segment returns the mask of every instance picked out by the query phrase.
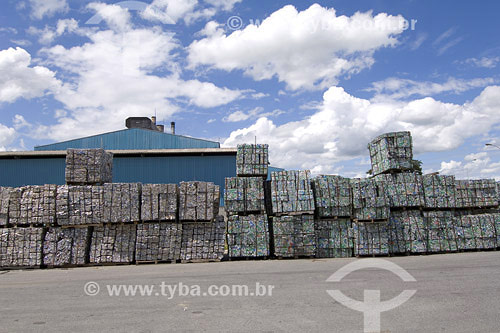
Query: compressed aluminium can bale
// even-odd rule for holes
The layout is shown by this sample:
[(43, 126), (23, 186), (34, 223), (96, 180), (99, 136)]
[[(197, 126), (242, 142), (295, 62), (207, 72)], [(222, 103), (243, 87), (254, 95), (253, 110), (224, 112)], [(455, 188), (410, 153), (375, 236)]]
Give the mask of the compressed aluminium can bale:
[(455, 176), (428, 175), (424, 175), (423, 178), (425, 205), (426, 208), (456, 208), (455, 182)]
[(389, 255), (389, 244), (390, 234), (388, 222), (361, 222), (353, 222), (354, 244), (354, 253), (356, 256), (379, 255)]
[(413, 154), (412, 149), (412, 138), (410, 132), (393, 132), (380, 135), (368, 144), (372, 167), (372, 174), (376, 175), (393, 170), (400, 171), (408, 170), (412, 169)]
[(189, 261), (194, 260), (221, 260), (224, 255), (226, 228), (226, 224), (223, 217), (219, 216), (212, 222), (203, 222), (191, 223), (187, 222), (182, 224), (181, 260)]
[(136, 261), (174, 261), (181, 258), (182, 225), (182, 224), (167, 222), (169, 223), (146, 223), (137, 225), (136, 253), (135, 256)]
[(100, 264), (101, 263), (132, 263), (134, 260), (136, 236), (136, 225), (132, 224), (110, 224), (98, 227), (94, 227), (92, 235), (90, 250), (90, 263)]
[(88, 255), (90, 243), (90, 232), (88, 227), (84, 228), (70, 228), (50, 227), (45, 235), (43, 243), (43, 265), (58, 267), (68, 265), (82, 265), (88, 263)]
[(228, 221), (227, 233), (228, 237), (228, 248), (230, 257), (256, 257), (269, 256), (270, 252), (268, 219), (266, 214), (253, 214), (246, 216), (241, 216), (235, 215), (229, 216)]
[(456, 180), (455, 183), (456, 203), (456, 207), (461, 208), (475, 208), (494, 207), (498, 205), (498, 201), (495, 180), (491, 179), (482, 179), (478, 180)]
[(42, 262), (42, 250), (43, 228), (33, 228), (10, 228), (0, 229), (0, 267), (39, 267)]
[(140, 183), (114, 183), (112, 184), (104, 184), (103, 223), (123, 223), (140, 221), (141, 185)]
[(353, 201), (353, 217), (358, 220), (362, 221), (379, 220), (387, 220), (389, 217), (389, 201), (386, 189), (386, 183), (383, 181), (379, 181), (375, 179), (364, 179), (356, 178), (351, 180), (351, 185)]
[(500, 248), (500, 213), (497, 213), (493, 214), (493, 215), (495, 223), (495, 227), (497, 240), (497, 248)]
[(390, 252), (394, 254), (409, 253), (424, 253), (428, 252), (428, 228), (421, 211), (419, 210), (404, 210), (402, 211), (391, 211), (391, 217), (389, 221), (390, 239)]
[(220, 196), (220, 187), (211, 182), (191, 181), (193, 182), (180, 182), (179, 199), (179, 219), (182, 221), (213, 221), (217, 216), (219, 210)]
[(498, 218), (497, 214), (480, 214), (476, 215), (459, 215), (456, 219), (456, 226), (457, 238), (459, 249), (463, 250), (486, 249), (492, 249), (497, 247), (497, 231), (496, 226)]
[(425, 211), (423, 212), (426, 225), (428, 229), (428, 252), (453, 252), (458, 250), (457, 233), (454, 213), (450, 211)]
[(66, 155), (66, 163), (65, 178), (67, 184), (87, 185), (108, 183), (112, 182), (112, 175), (113, 157), (112, 153), (107, 152), (102, 149), (68, 149)]
[(177, 184), (142, 184), (141, 205), (141, 221), (175, 221), (177, 217), (178, 207), (178, 196), (179, 190)]
[(271, 172), (271, 190), (272, 210), (274, 214), (278, 216), (296, 213), (310, 213), (312, 214), (315, 208), (313, 192), (310, 182), (311, 177), (309, 169), (304, 171), (289, 171)]
[(7, 187), (0, 187), (0, 227), (3, 227), (8, 225), (8, 218), (10, 194), (13, 190), (13, 188)]
[(272, 221), (274, 241), (274, 246), (275, 256), (282, 257), (309, 256), (316, 256), (316, 238), (314, 226), (314, 215), (295, 215), (293, 216), (288, 216), (274, 217)]
[(56, 210), (56, 218), (58, 226), (73, 226), (94, 225), (103, 223), (104, 195), (104, 187), (87, 185), (82, 186), (76, 185), (65, 185), (57, 187)]
[(237, 154), (236, 158), (237, 176), (256, 176), (267, 177), (269, 160), (268, 153), (268, 144), (242, 144), (237, 146)]
[(423, 180), (421, 175), (414, 173), (408, 173), (386, 174), (379, 175), (373, 178), (379, 181), (384, 181), (386, 184), (386, 191), (391, 207), (399, 208), (422, 207), (425, 205), (424, 197)]
[(40, 226), (50, 226), (55, 224), (56, 216), (56, 201), (57, 185), (38, 185), (36, 186), (26, 186), (10, 191), (9, 202), (9, 224), (15, 226), (27, 225)]
[(230, 215), (236, 214), (252, 214), (265, 212), (264, 180), (259, 177), (231, 177), (225, 179), (224, 203), (226, 212)]
[(317, 216), (321, 218), (342, 217), (350, 217), (352, 214), (352, 209), (351, 188), (349, 179), (340, 176), (330, 175), (321, 175), (312, 179), (312, 185), (314, 194)]
[(354, 243), (353, 236), (350, 232), (352, 229), (352, 224), (350, 218), (337, 218), (339, 219), (317, 220), (314, 221), (315, 225), (316, 245), (317, 248), (316, 253), (316, 257), (321, 258), (343, 258), (352, 257), (354, 252)]

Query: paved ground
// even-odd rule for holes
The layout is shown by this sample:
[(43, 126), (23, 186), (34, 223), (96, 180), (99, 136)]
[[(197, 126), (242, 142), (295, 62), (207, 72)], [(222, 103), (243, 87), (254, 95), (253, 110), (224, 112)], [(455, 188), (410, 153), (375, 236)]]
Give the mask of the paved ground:
[[(473, 253), (389, 258), (413, 275), (418, 282), (403, 282), (393, 273), (376, 269), (364, 269), (350, 274), (339, 283), (325, 281), (333, 272), (356, 259), (288, 260), (274, 261), (247, 261), (200, 264), (150, 265), (0, 272), (0, 332), (53, 331), (76, 331), (141, 332), (164, 331), (310, 331), (363, 332), (363, 314), (340, 305), (327, 294), (327, 289), (339, 289), (350, 297), (363, 301), (364, 289), (381, 289), (382, 300), (392, 299), (406, 289), (416, 289), (417, 293), (408, 302), (393, 310), (381, 314), (381, 329), (386, 332), (500, 332), (500, 252)], [(200, 286), (201, 295), (211, 285), (249, 285), (252, 292), (257, 282), (263, 285), (274, 285), (272, 296), (250, 297), (171, 296), (168, 292), (161, 295), (161, 282), (171, 285), (181, 283), (197, 294), (196, 285)], [(109, 296), (106, 285), (155, 285), (152, 296)], [(100, 293), (94, 297), (86, 295), (83, 288), (89, 280), (100, 284)]]

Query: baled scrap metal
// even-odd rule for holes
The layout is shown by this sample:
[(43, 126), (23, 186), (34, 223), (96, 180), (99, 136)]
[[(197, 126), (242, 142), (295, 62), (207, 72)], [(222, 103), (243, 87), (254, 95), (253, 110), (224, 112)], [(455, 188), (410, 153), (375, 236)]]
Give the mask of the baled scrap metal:
[(352, 215), (352, 211), (351, 188), (349, 179), (340, 176), (332, 175), (320, 175), (312, 180), (317, 215), (321, 218), (342, 217), (347, 217)]
[(500, 213), (497, 213), (493, 214), (493, 215), (495, 223), (495, 227), (497, 240), (497, 248), (500, 248)]
[(458, 250), (458, 245), (457, 238), (455, 217), (453, 211), (423, 211), (424, 217), (428, 230), (428, 252), (453, 252)]
[(136, 253), (135, 256), (136, 261), (174, 261), (181, 258), (182, 225), (182, 224), (166, 222), (168, 223), (145, 223), (137, 225)]
[(496, 214), (479, 214), (477, 215), (463, 215), (457, 218), (457, 232), (459, 236), (459, 246), (463, 249), (469, 250), (472, 249), (488, 249), (497, 248), (496, 218), (497, 220)]
[(294, 213), (312, 213), (315, 209), (313, 192), (310, 182), (310, 173), (309, 169), (304, 171), (289, 171), (271, 172), (271, 182), (272, 210), (275, 215), (284, 215)]
[(354, 254), (358, 256), (373, 255), (389, 255), (389, 246), (390, 234), (388, 222), (361, 222), (353, 222), (354, 244)]
[(264, 180), (259, 177), (231, 177), (225, 179), (224, 203), (226, 212), (230, 215), (235, 214), (262, 213), (265, 212), (264, 189)]
[(268, 144), (243, 144), (237, 146), (237, 155), (236, 159), (237, 173), (238, 176), (267, 176), (268, 172), (269, 157), (268, 156)]
[(397, 170), (399, 171), (412, 169), (413, 152), (412, 151), (412, 140), (410, 132), (394, 132), (384, 134), (377, 137), (372, 142), (368, 144), (372, 167), (372, 174), (375, 175), (393, 170)]
[(433, 175), (429, 175), (424, 175), (423, 178), (425, 205), (426, 208), (456, 208), (455, 180), (455, 176)]
[(482, 179), (478, 180), (455, 180), (456, 202), (456, 207), (461, 208), (475, 208), (494, 207), (498, 205), (498, 200), (496, 190), (496, 182), (492, 179)]
[(90, 246), (90, 233), (89, 228), (70, 228), (50, 227), (45, 235), (43, 245), (43, 264), (49, 266), (82, 265), (87, 263), (89, 244)]
[(13, 188), (7, 187), (0, 187), (0, 227), (5, 226), (7, 226), (8, 222), (9, 202), (10, 198), (10, 194), (13, 190)]
[(142, 184), (141, 205), (141, 221), (175, 221), (177, 217), (178, 205), (178, 184)]
[(252, 215), (243, 216), (233, 215), (228, 217), (228, 228), (227, 226), (228, 241), (229, 257), (260, 257), (270, 255), (269, 244), (270, 241), (269, 236), (268, 219), (266, 214), (250, 214)]
[(219, 216), (212, 222), (202, 222), (192, 223), (186, 222), (182, 224), (181, 260), (189, 261), (192, 260), (221, 260), (224, 254), (226, 229), (226, 224), (223, 217)]
[(140, 211), (141, 183), (113, 183), (113, 184), (104, 184), (103, 223), (123, 223), (140, 221)]
[(90, 250), (90, 263), (100, 264), (101, 263), (130, 263), (134, 261), (136, 234), (136, 225), (132, 224), (108, 224), (104, 226), (94, 227), (92, 235)]
[(219, 210), (220, 194), (220, 187), (210, 182), (192, 181), (190, 182), (180, 182), (179, 199), (179, 219), (182, 221), (213, 221), (217, 216)]
[(350, 180), (353, 200), (353, 215), (355, 219), (363, 221), (364, 220), (385, 220), (389, 218), (389, 201), (386, 190), (386, 184), (384, 181), (380, 181), (373, 179), (364, 179), (356, 178)]
[(382, 181), (385, 181), (387, 193), (391, 207), (401, 208), (402, 207), (408, 208), (409, 207), (421, 207), (425, 206), (423, 184), (423, 180), (421, 175), (414, 173), (400, 173), (396, 174), (384, 174), (376, 176), (374, 179)]
[(93, 225), (103, 223), (104, 193), (104, 186), (78, 185), (64, 185), (57, 188), (56, 213), (57, 224), (61, 226), (70, 226)]
[(77, 184), (81, 185), (92, 184), (102, 184), (112, 182), (112, 173), (113, 157), (112, 153), (107, 152), (102, 149), (67, 149), (66, 162), (65, 178), (67, 184)]
[(314, 226), (314, 215), (295, 215), (293, 216), (287, 216), (275, 217), (272, 219), (274, 242), (274, 254), (279, 257), (312, 256), (316, 255), (316, 238)]
[(40, 186), (25, 186), (10, 192), (9, 205), (9, 225), (24, 225), (47, 226), (54, 225), (56, 218), (56, 197), (57, 185), (42, 185)]
[(340, 218), (336, 219), (327, 219), (315, 220), (316, 248), (317, 246), (316, 257), (321, 258), (344, 258), (353, 256), (354, 246), (353, 236), (350, 231), (352, 230), (352, 224), (350, 218)]
[(42, 250), (43, 228), (10, 228), (0, 229), (0, 267), (36, 267), (41, 265), (42, 261)]
[(427, 225), (420, 210), (405, 210), (401, 211), (391, 211), (389, 223), (390, 239), (390, 252), (395, 254), (406, 253), (424, 253), (428, 252), (428, 230)]

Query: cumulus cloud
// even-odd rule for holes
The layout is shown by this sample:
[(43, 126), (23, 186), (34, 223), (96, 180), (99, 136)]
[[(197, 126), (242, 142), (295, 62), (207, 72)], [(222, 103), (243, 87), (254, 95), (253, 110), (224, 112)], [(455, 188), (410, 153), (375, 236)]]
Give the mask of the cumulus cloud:
[(448, 162), (445, 161), (441, 162), (441, 167), (439, 171), (441, 174), (450, 175), (455, 175), (459, 179), (470, 179), (493, 178), (500, 181), (500, 162), (496, 159), (492, 160), (491, 152), (481, 152), (479, 153), (474, 153), (466, 155), (462, 161), (451, 160)]
[(464, 61), (464, 63), (478, 67), (486, 68), (491, 69), (491, 68), (495, 68), (500, 61), (500, 57), (484, 57), (478, 58), (472, 57), (474, 58), (469, 58)]
[(129, 116), (150, 116), (157, 108), (159, 120), (164, 119), (179, 111), (179, 104), (190, 104), (201, 107), (208, 108), (226, 104), (242, 96), (241, 91), (218, 87), (212, 83), (195, 80), (184, 80), (180, 78), (180, 71), (174, 51), (181, 46), (173, 36), (157, 27), (148, 29), (135, 28), (126, 9), (116, 5), (92, 4), (88, 6), (98, 12), (108, 26), (108, 30), (96, 31), (92, 29), (79, 30), (80, 34), (85, 34), (89, 41), (81, 45), (68, 48), (58, 45), (43, 49), (41, 54), (45, 56), (47, 64), (62, 69), (67, 74), (68, 80), (54, 98), (63, 103), (68, 112), (58, 113), (57, 124), (46, 127), (40, 126), (36, 133), (41, 137), (62, 140), (122, 128), (124, 119)]
[(304, 168), (319, 172), (329, 172), (335, 168), (335, 163), (367, 155), (367, 143), (381, 133), (393, 131), (408, 130), (412, 132), (415, 153), (443, 151), (459, 147), (467, 138), (489, 132), (492, 127), (500, 123), (500, 86), (491, 86), (486, 88), (472, 102), (461, 105), (441, 102), (429, 97), (405, 102), (399, 101), (375, 102), (355, 97), (347, 93), (340, 87), (333, 87), (325, 92), (320, 109), (308, 118), (279, 125), (266, 118), (260, 118), (253, 125), (232, 132), (223, 145), (230, 146), (245, 142), (253, 142), (255, 136), (262, 142), (269, 142), (272, 162), (287, 168)]
[(31, 7), (31, 16), (37, 19), (41, 19), (46, 16), (51, 16), (58, 12), (67, 12), (69, 8), (68, 4), (66, 0), (29, 0)]
[(226, 116), (221, 120), (224, 122), (238, 122), (256, 118), (261, 117), (271, 117), (280, 115), (285, 112), (282, 110), (276, 109), (270, 112), (263, 112), (265, 111), (263, 107), (257, 107), (246, 112), (239, 110), (233, 112)]
[(24, 98), (28, 99), (43, 96), (47, 93), (56, 91), (60, 87), (61, 83), (55, 77), (55, 73), (45, 67), (39, 66), (31, 66), (31, 55), (24, 49), (17, 47), (0, 51), (0, 83), (0, 103), (3, 102), (11, 103), (20, 98)]
[(371, 88), (367, 89), (367, 91), (373, 91), (376, 95), (375, 99), (386, 98), (398, 99), (405, 98), (409, 98), (419, 96), (432, 96), (437, 94), (446, 93), (460, 94), (471, 89), (484, 87), (493, 84), (497, 81), (492, 78), (480, 78), (464, 80), (451, 77), (445, 82), (441, 83), (425, 81), (414, 81), (414, 80), (392, 77), (382, 81), (378, 81), (373, 83)]
[(8, 146), (12, 143), (17, 136), (16, 130), (14, 128), (10, 128), (2, 124), (0, 124), (0, 151), (4, 151), (7, 150)]
[(38, 36), (39, 43), (44, 44), (49, 44), (53, 42), (56, 38), (62, 36), (65, 32), (72, 33), (78, 31), (78, 22), (74, 19), (66, 19), (62, 20), (59, 20), (55, 28), (47, 26), (43, 29), (39, 29), (35, 27), (30, 27), (27, 32), (32, 35)]
[(341, 76), (354, 74), (374, 64), (373, 53), (380, 48), (394, 46), (398, 42), (396, 37), (404, 31), (405, 21), (402, 16), (393, 16), (383, 13), (374, 16), (371, 12), (363, 13), (356, 13), (352, 16), (337, 16), (336, 11), (315, 4), (300, 13), (291, 5), (286, 6), (270, 15), (258, 26), (252, 24), (239, 31), (235, 31), (228, 35), (224, 31), (223, 27), (214, 22), (209, 22), (201, 33), (205, 35), (203, 39), (195, 41), (188, 47), (190, 67), (194, 68), (201, 65), (228, 71), (243, 70), (245, 74), (256, 80), (263, 80), (277, 77), (279, 81), (286, 83), (289, 89), (296, 90), (301, 88), (310, 89), (326, 88), (336, 83)]

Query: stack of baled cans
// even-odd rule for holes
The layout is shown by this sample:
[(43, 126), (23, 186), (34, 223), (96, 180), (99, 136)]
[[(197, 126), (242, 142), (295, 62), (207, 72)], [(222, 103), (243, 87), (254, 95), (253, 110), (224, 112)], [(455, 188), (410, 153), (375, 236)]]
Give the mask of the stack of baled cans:
[(237, 145), (237, 177), (230, 177), (225, 179), (224, 203), (227, 216), (227, 234), (228, 254), (230, 258), (243, 258), (268, 257), (270, 253), (270, 239), (268, 217), (266, 213), (264, 184), (268, 171), (268, 145)]

